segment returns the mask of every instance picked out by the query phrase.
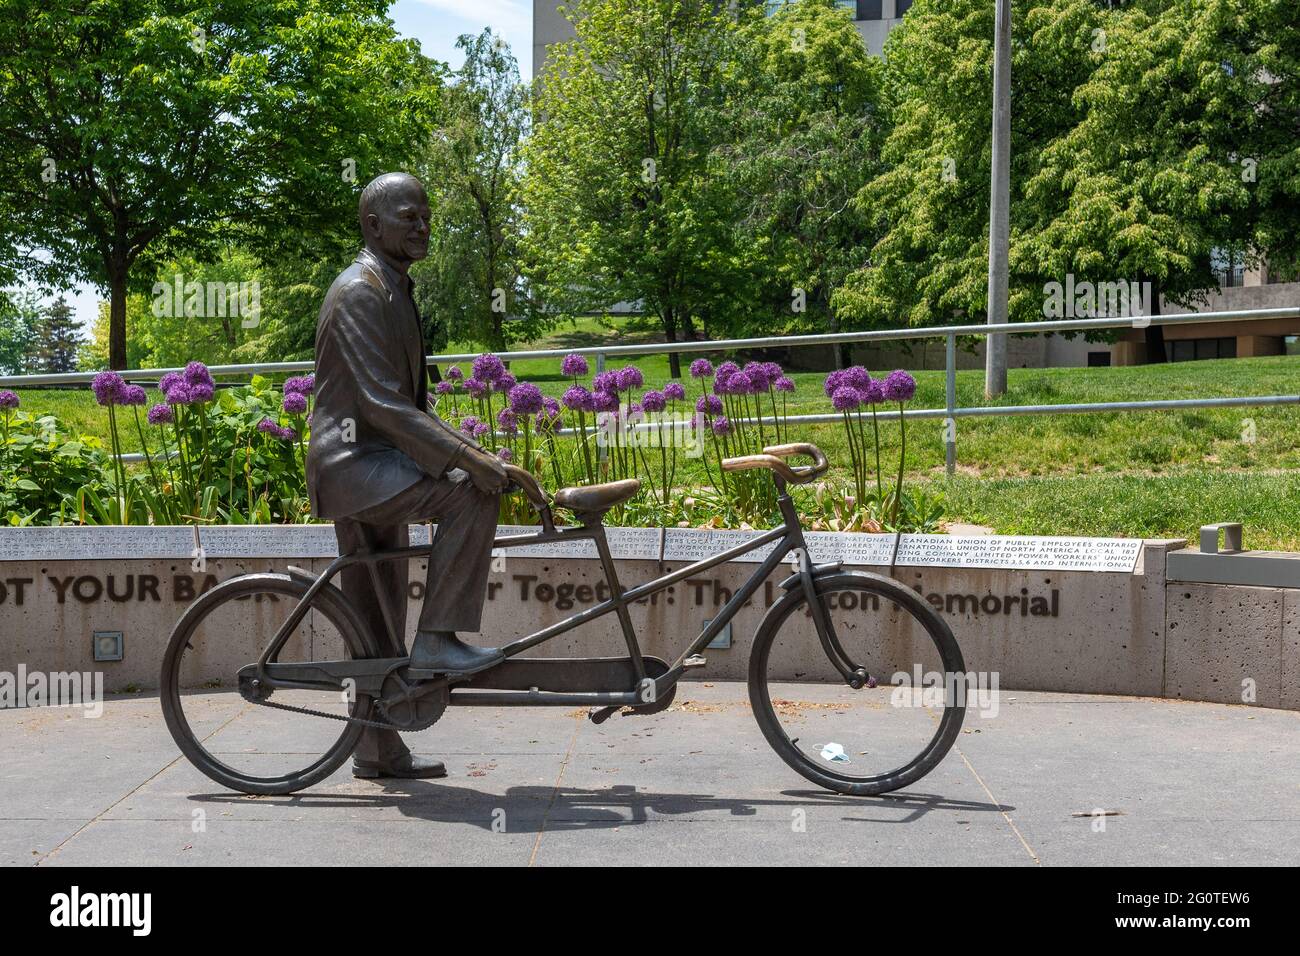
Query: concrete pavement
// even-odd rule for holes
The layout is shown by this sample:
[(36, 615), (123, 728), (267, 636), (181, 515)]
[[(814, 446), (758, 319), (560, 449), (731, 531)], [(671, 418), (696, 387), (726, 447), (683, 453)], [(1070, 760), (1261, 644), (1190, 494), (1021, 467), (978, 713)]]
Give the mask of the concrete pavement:
[[(407, 738), (415, 750), (445, 758), (451, 775), (443, 780), (374, 782), (353, 779), (347, 767), (313, 789), (289, 797), (252, 797), (222, 790), (183, 760), (169, 736), (154, 695), (109, 697), (101, 718), (88, 720), (76, 708), (0, 710), (0, 863), (8, 865), (434, 864), (562, 865), (715, 864), (1221, 865), (1294, 864), (1300, 857), (1300, 713), (1279, 710), (1163, 700), (1004, 691), (996, 718), (969, 713), (957, 745), (937, 769), (913, 787), (886, 798), (850, 798), (819, 790), (784, 765), (761, 738), (740, 683), (695, 682), (683, 685), (671, 710), (651, 717), (615, 717), (596, 727), (574, 710), (451, 708), (435, 727)], [(212, 694), (213, 706), (256, 740), (258, 727), (235, 694)], [(1100, 808), (1118, 812), (1102, 819), (1072, 815)]]

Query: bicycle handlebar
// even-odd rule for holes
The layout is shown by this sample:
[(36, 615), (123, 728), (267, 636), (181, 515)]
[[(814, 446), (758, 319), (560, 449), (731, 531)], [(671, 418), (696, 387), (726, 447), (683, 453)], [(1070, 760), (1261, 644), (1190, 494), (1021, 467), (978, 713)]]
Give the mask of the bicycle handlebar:
[[(824, 474), (829, 468), (829, 464), (823, 452), (816, 446), (810, 443), (792, 443), (765, 447), (762, 454), (736, 457), (723, 460), (721, 466), (724, 471), (736, 471), (760, 468), (769, 469), (788, 482), (799, 484), (806, 483)], [(796, 455), (804, 455), (813, 459), (813, 465), (793, 466), (787, 463), (784, 458)]]

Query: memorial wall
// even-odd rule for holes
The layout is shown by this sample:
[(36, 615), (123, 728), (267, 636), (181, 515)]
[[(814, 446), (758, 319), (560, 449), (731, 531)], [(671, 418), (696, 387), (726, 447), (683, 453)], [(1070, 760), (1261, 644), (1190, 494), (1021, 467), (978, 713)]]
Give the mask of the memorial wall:
[[(1177, 697), (1300, 708), (1300, 591), (1279, 588), (1251, 596), (1254, 615), (1225, 613), (1248, 589), (1165, 583), (1165, 558), (1180, 541), (999, 536), (893, 535), (808, 532), (812, 560), (889, 575), (914, 590), (943, 616), (960, 642), (968, 671), (998, 674), (1001, 689)], [(93, 528), (0, 529), (0, 671), (103, 671), (108, 691), (155, 689), (161, 653), (175, 620), (196, 596), (232, 575), (297, 566), (320, 572), (337, 553), (329, 525), (236, 528)], [(513, 547), (496, 553), (485, 607), (484, 642), (498, 644), (528, 634), (609, 596), (591, 541)], [(634, 605), (632, 615), (646, 653), (673, 660), (768, 553), (766, 548), (686, 579)], [(610, 528), (609, 536), (622, 584), (628, 587), (751, 540), (759, 532)], [(793, 569), (778, 567), (705, 655), (708, 666), (689, 675), (702, 680), (744, 680), (750, 642), (765, 610), (782, 595), (779, 584)], [(615, 616), (607, 615), (542, 645), (529, 654), (559, 656), (627, 653)], [(233, 668), (247, 662), (267, 636), (257, 624), (231, 636), (214, 668)], [(907, 639), (907, 620), (883, 606), (840, 609), (868, 617), (886, 641)], [(408, 627), (413, 630), (423, 590), (424, 567), (411, 561)], [(118, 649), (121, 660), (95, 660), (95, 647)], [(412, 526), (412, 543), (428, 542), (429, 527)], [(536, 529), (501, 527), (499, 535), (527, 533)], [(831, 676), (800, 670), (802, 680)]]

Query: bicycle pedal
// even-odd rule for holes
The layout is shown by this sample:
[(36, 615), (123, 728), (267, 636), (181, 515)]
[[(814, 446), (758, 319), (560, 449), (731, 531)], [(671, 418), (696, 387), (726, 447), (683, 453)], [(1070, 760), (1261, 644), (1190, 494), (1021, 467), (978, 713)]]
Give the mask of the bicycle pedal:
[(594, 709), (588, 712), (587, 717), (594, 724), (600, 724), (604, 722), (615, 713), (621, 709), (621, 706), (607, 706), (602, 708)]
[(684, 660), (682, 664), (683, 668), (687, 670), (706, 666), (707, 662), (706, 658), (700, 655), (693, 655)]

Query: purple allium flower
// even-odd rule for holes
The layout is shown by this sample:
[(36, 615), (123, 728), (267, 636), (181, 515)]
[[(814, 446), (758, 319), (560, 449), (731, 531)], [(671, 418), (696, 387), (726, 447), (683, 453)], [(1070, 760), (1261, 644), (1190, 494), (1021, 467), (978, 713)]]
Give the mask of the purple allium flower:
[(853, 366), (845, 370), (844, 383), (845, 384), (861, 392), (866, 390), (872, 380), (871, 376), (865, 368), (861, 366)]
[(451, 365), (446, 371), (446, 378), (453, 382), (457, 382), (463, 380), (464, 376), (463, 370), (457, 365)]
[(543, 408), (546, 413), (550, 415), (556, 415), (560, 413), (560, 403), (554, 398), (548, 396), (543, 398)]
[(715, 390), (723, 383), (733, 375), (740, 371), (740, 367), (734, 362), (730, 361), (726, 361), (717, 366), (715, 374)]
[(640, 370), (634, 366), (626, 366), (616, 372), (619, 389), (624, 391), (641, 387), (644, 382), (643, 376)]
[(488, 383), (473, 377), (465, 381), (465, 390), (475, 399), (482, 398), (488, 391), (490, 387)]
[(751, 382), (751, 392), (756, 393), (766, 391), (770, 385), (769, 363), (761, 362), (750, 362), (745, 365), (743, 372)]
[(758, 390), (747, 372), (737, 371), (726, 378), (726, 392), (732, 394), (753, 394)]
[(257, 430), (265, 434), (276, 434), (278, 430), (278, 425), (270, 419), (265, 417), (257, 424)]
[(569, 377), (576, 377), (588, 375), (589, 368), (587, 360), (582, 354), (572, 353), (563, 358), (561, 365), (562, 374)]
[(629, 420), (635, 418), (639, 419), (642, 415), (643, 411), (643, 407), (641, 403), (632, 402), (628, 408), (628, 416)]
[(147, 403), (147, 395), (144, 388), (138, 385), (132, 384), (125, 384), (122, 389), (119, 395), (119, 404), (130, 406), (141, 406)]
[(443, 380), (436, 384), (434, 390), (438, 395), (443, 395), (451, 393), (453, 389), (453, 383), (447, 380)]
[(663, 392), (666, 398), (671, 401), (677, 401), (686, 399), (686, 392), (681, 382), (671, 381), (664, 385)]
[(885, 379), (883, 388), (885, 400), (904, 402), (909, 400), (915, 395), (916, 383), (913, 377), (904, 370), (899, 369), (890, 373)]
[(287, 441), (291, 441), (297, 439), (297, 433), (294, 428), (286, 426), (278, 429), (275, 435), (282, 440)]
[(17, 394), (10, 390), (0, 390), (0, 409), (11, 409), (19, 407), (19, 398)]
[(874, 405), (882, 403), (885, 399), (884, 382), (878, 379), (872, 379), (865, 389), (861, 390), (862, 398), (865, 403)]
[(778, 362), (764, 362), (763, 365), (769, 380), (774, 381), (784, 375), (784, 371)]
[(619, 404), (618, 396), (615, 392), (601, 390), (593, 393), (592, 400), (592, 411), (607, 412), (617, 411)]
[(792, 379), (784, 375), (779, 375), (774, 382), (774, 386), (777, 391), (786, 392), (794, 392), (796, 386)]
[(483, 423), (475, 416), (470, 415), (464, 417), (460, 424), (460, 430), (465, 433), (471, 435), (475, 435), (475, 428)]
[(285, 412), (291, 414), (304, 414), (307, 410), (308, 404), (308, 400), (306, 395), (296, 392), (287, 392), (283, 397), (282, 407)]
[(500, 411), (497, 416), (497, 425), (506, 435), (514, 435), (517, 431), (517, 425), (518, 419), (516, 413), (509, 408), (505, 408)]
[(165, 391), (164, 396), (169, 404), (174, 405), (187, 405), (192, 401), (191, 394), (191, 389), (182, 380), (174, 383)]
[(473, 433), (473, 437), (479, 438), (490, 433), (491, 429), (487, 422), (479, 421), (474, 426)]
[(716, 416), (721, 414), (724, 408), (722, 400), (718, 396), (710, 394), (702, 396), (698, 399), (695, 406), (697, 411), (708, 416)]
[(568, 388), (562, 396), (562, 403), (571, 410), (592, 410), (592, 394), (585, 388), (577, 384)]
[(102, 406), (110, 406), (120, 403), (121, 393), (125, 386), (125, 382), (117, 372), (105, 371), (96, 375), (92, 381), (92, 387), (97, 403)]
[(503, 361), (493, 353), (484, 353), (473, 360), (472, 365), (473, 377), (490, 384), (506, 373)]
[(689, 370), (690, 375), (694, 378), (705, 378), (714, 375), (714, 368), (711, 362), (705, 358), (699, 358), (690, 363)]
[(726, 435), (730, 434), (732, 430), (732, 426), (729, 420), (726, 416), (715, 419), (712, 423), (712, 428), (715, 434), (720, 435)]
[(517, 379), (511, 373), (503, 372), (499, 377), (492, 382), (491, 386), (493, 390), (502, 393), (507, 393), (517, 385)]
[(598, 374), (594, 377), (592, 388), (594, 392), (602, 392), (617, 393), (620, 391), (618, 371), (610, 370)]
[(862, 402), (862, 395), (858, 390), (847, 385), (843, 385), (836, 389), (832, 397), (832, 405), (838, 411), (849, 411), (857, 409)]
[(174, 419), (172, 408), (167, 404), (163, 403), (159, 403), (152, 406), (147, 414), (147, 420), (150, 425), (163, 425), (172, 423)]
[(189, 386), (189, 402), (193, 404), (198, 404), (205, 403), (213, 399), (215, 392), (214, 386), (209, 383), (200, 382)]
[(192, 387), (198, 385), (214, 386), (214, 381), (207, 366), (203, 363), (198, 361), (191, 361), (186, 366), (183, 373), (183, 377), (186, 383)]
[(184, 380), (180, 374), (175, 372), (170, 372), (165, 374), (160, 378), (158, 386), (159, 391), (165, 393), (177, 384), (183, 384)]
[(664, 392), (651, 390), (644, 393), (642, 397), (641, 407), (648, 412), (658, 412), (663, 411), (666, 407), (667, 402)]
[(524, 416), (538, 413), (543, 407), (543, 397), (541, 391), (534, 383), (521, 383), (510, 389), (508, 396), (510, 407), (516, 414)]
[(497, 455), (502, 461), (510, 462), (513, 461), (513, 451), (508, 447), (503, 447), (498, 450)]
[(827, 397), (832, 397), (835, 391), (842, 386), (848, 384), (846, 376), (847, 370), (842, 370), (831, 371), (826, 377), (823, 385), (824, 391)]
[(291, 377), (285, 381), (283, 388), (284, 394), (294, 393), (301, 394), (305, 396), (313, 393), (314, 389), (314, 374), (301, 377)]

